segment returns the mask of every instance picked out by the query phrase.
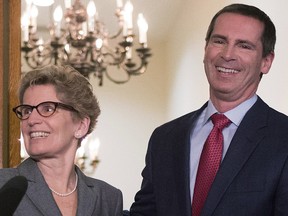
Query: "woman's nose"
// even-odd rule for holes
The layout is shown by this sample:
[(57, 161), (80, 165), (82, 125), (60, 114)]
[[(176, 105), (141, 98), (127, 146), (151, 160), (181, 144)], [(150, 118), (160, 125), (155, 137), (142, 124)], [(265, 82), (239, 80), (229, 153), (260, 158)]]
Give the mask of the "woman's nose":
[(28, 121), (28, 125), (31, 126), (37, 123), (38, 123), (42, 122), (42, 118), (43, 118), (37, 111), (36, 109), (33, 109), (29, 116), (30, 117), (26, 120)]

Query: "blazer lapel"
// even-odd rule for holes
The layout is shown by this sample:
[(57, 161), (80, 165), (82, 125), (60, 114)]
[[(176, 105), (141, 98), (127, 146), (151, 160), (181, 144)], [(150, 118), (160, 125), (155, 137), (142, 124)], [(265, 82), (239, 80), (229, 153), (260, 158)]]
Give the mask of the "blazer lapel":
[[(25, 176), (29, 182), (28, 187), (26, 194), (38, 209), (43, 215), (52, 216), (61, 216), (61, 213), (57, 205), (54, 200), (53, 196), (41, 173), (36, 164), (31, 158), (26, 159), (18, 168), (19, 174)], [(93, 215), (94, 210), (97, 206), (97, 196), (90, 187), (94, 187), (92, 182), (89, 181), (89, 178), (84, 175), (78, 167), (76, 167), (76, 171), (79, 179), (78, 184), (78, 202), (77, 215)], [(89, 199), (86, 198), (89, 197)]]
[(54, 200), (53, 196), (41, 173), (36, 164), (31, 158), (27, 158), (19, 167), (18, 166), (19, 174), (24, 176), (27, 178), (28, 182), (28, 188), (26, 194), (29, 198), (43, 215), (45, 215), (50, 216), (48, 215), (54, 216), (61, 215), (61, 213), (57, 205)]
[(77, 167), (76, 170), (79, 179), (78, 184), (78, 204), (77, 215), (92, 215), (96, 213), (95, 210), (99, 204), (97, 201), (98, 198), (97, 193), (93, 192), (94, 191), (90, 189), (94, 186), (92, 182), (90, 184), (89, 178), (84, 175), (81, 170)]
[(247, 161), (250, 156), (259, 143), (263, 138), (265, 136), (266, 120), (268, 113), (268, 107), (259, 97), (257, 101), (254, 105), (247, 113), (243, 119), (236, 132), (231, 142), (230, 146), (220, 167), (207, 198), (205, 205), (202, 212), (201, 216), (209, 216), (213, 214), (213, 212), (221, 200), (227, 189)]

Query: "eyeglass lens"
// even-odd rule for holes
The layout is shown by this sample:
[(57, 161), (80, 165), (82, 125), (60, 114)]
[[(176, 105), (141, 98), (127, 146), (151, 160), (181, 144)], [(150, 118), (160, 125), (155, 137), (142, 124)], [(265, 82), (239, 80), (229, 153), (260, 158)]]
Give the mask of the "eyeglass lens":
[(48, 117), (55, 113), (57, 107), (61, 107), (61, 108), (69, 110), (74, 112), (78, 112), (75, 108), (69, 105), (64, 104), (59, 102), (46, 101), (41, 103), (36, 106), (26, 105), (25, 104), (17, 106), (18, 107), (13, 108), (13, 110), (19, 119), (23, 120), (28, 119), (32, 112), (34, 108), (35, 108), (40, 115), (44, 117)]
[(48, 102), (44, 102), (42, 103), (41, 103), (36, 106), (26, 105), (22, 105), (18, 106), (15, 110), (17, 115), (20, 119), (26, 119), (29, 117), (33, 110), (35, 108), (40, 115), (44, 117), (47, 117), (52, 115), (55, 111), (58, 104), (56, 103)]

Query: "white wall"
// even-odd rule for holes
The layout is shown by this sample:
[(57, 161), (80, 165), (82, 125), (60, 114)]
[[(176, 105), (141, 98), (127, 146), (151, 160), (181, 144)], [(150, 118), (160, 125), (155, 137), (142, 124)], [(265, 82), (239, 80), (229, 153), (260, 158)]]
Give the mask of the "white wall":
[(162, 43), (155, 45), (151, 45), (153, 48), (153, 56), (150, 60), (147, 72), (140, 76), (132, 77), (128, 83), (121, 85), (114, 84), (105, 78), (103, 87), (97, 86), (97, 79), (90, 79), (94, 86), (94, 91), (99, 100), (100, 105), (102, 112), (96, 130), (96, 135), (100, 138), (101, 144), (99, 152), (100, 162), (99, 166), (93, 176), (108, 182), (122, 190), (124, 198), (124, 208), (128, 209), (133, 201), (135, 193), (139, 190), (141, 182), (141, 172), (144, 166), (145, 155), (149, 138), (154, 128), (165, 122), (167, 114), (166, 103), (166, 82), (167, 72), (165, 63), (164, 52)]

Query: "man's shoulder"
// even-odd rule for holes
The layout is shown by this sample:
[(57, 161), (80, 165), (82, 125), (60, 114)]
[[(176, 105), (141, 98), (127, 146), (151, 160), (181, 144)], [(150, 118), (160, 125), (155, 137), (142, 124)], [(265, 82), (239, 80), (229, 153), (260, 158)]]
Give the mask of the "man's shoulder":
[(201, 113), (207, 106), (208, 102), (206, 102), (202, 107), (198, 109), (185, 114), (179, 117), (173, 119), (159, 126), (158, 128), (167, 128), (172, 127), (189, 124), (189, 125), (195, 121)]
[(153, 133), (154, 135), (157, 134), (160, 136), (170, 133), (172, 131), (177, 132), (177, 131), (182, 133), (189, 132), (196, 121), (198, 117), (201, 113), (201, 109), (199, 109), (186, 114), (167, 122), (161, 125), (155, 129)]
[[(283, 124), (288, 124), (288, 116), (285, 114), (281, 112), (270, 106), (262, 100), (261, 99), (256, 102), (258, 102), (256, 107), (254, 111), (256, 113), (262, 114), (260, 113), (264, 112), (262, 113), (267, 114), (268, 120), (269, 121), (271, 122), (272, 121), (276, 123)], [(266, 109), (267, 111), (267, 112), (265, 111)]]

